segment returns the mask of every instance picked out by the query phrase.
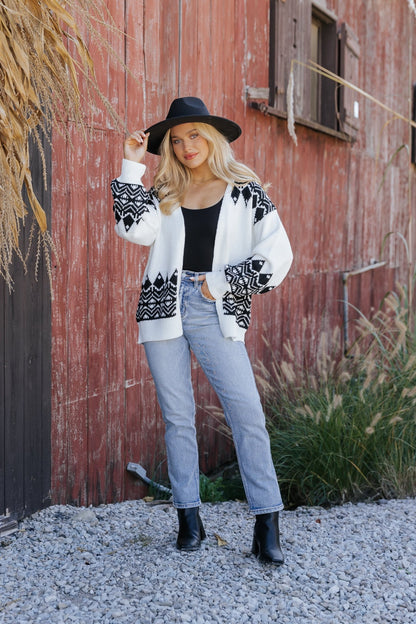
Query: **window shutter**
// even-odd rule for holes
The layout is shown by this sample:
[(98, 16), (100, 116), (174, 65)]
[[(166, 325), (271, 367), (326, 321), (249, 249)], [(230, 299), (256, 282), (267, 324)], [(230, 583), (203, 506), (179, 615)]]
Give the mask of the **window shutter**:
[[(356, 85), (358, 84), (359, 69), (360, 47), (357, 38), (346, 24), (342, 23), (339, 31), (340, 51), (340, 77)], [(359, 129), (359, 117), (360, 113), (355, 91), (347, 87), (341, 86), (340, 90), (339, 105), (339, 112), (340, 130), (353, 137), (355, 137)]]
[[(270, 62), (269, 67), (270, 73), (269, 78), (270, 82), (269, 105), (281, 112), (287, 112), (286, 96), (292, 58), (306, 63), (309, 57), (310, 41), (311, 0), (271, 0), (270, 21)], [(309, 98), (304, 95), (309, 93), (309, 71), (301, 65), (295, 63), (294, 70), (294, 116), (308, 117), (309, 111)]]

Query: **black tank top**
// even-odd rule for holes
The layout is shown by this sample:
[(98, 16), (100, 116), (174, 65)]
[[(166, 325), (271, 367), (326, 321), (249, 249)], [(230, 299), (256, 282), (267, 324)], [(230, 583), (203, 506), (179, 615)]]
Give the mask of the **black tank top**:
[(183, 264), (183, 269), (196, 272), (207, 272), (212, 270), (212, 266), (215, 238), (222, 199), (218, 203), (210, 207), (203, 209), (190, 209), (182, 207), (182, 211), (185, 225), (185, 242)]

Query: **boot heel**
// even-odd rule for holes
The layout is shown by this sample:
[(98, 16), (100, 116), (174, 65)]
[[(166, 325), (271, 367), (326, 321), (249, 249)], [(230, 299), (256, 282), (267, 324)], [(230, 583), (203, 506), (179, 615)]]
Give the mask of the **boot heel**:
[(259, 548), (257, 540), (256, 541), (255, 536), (253, 539), (251, 552), (256, 556), (257, 556), (259, 552)]
[(206, 539), (206, 533), (201, 519), (199, 518), (200, 536), (201, 541), (205, 539)]

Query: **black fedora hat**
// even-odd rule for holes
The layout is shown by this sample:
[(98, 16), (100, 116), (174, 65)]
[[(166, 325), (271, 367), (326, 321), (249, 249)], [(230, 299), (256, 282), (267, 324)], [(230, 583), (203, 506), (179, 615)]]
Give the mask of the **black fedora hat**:
[(166, 119), (149, 127), (146, 131), (149, 135), (147, 150), (151, 153), (158, 154), (161, 143), (167, 131), (171, 128), (182, 123), (195, 122), (201, 122), (209, 124), (213, 126), (226, 137), (230, 143), (239, 137), (241, 133), (241, 128), (234, 122), (225, 118), (211, 115), (203, 101), (196, 97), (183, 97), (174, 100), (171, 105)]

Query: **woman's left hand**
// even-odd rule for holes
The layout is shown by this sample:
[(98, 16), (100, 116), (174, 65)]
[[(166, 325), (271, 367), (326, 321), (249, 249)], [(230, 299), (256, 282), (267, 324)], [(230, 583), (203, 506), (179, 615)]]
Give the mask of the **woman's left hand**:
[(207, 282), (204, 276), (201, 288), (201, 291), (204, 297), (208, 299), (213, 300), (215, 299), (211, 294), (210, 290), (209, 290)]

